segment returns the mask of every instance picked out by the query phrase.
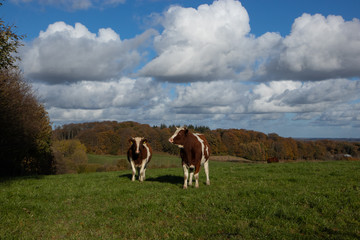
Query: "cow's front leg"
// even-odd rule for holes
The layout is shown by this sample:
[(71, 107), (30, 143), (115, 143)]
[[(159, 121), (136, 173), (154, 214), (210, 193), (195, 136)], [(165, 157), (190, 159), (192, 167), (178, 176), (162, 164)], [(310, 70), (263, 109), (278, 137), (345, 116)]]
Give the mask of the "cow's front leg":
[(188, 168), (186, 164), (183, 164), (184, 176), (184, 182), (183, 189), (187, 189), (187, 185), (188, 175)]
[(141, 165), (139, 176), (140, 183), (141, 182), (145, 180), (145, 169), (146, 161), (143, 161)]
[(136, 170), (134, 162), (131, 160), (130, 162), (132, 170), (132, 181), (135, 181)]

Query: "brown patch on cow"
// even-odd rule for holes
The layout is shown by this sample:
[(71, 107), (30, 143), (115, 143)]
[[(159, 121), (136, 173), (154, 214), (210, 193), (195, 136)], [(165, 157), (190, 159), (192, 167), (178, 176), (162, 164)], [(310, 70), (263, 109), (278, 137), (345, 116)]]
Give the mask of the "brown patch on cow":
[(147, 151), (144, 145), (145, 143), (147, 147), (148, 147), (150, 152), (150, 156), (148, 162), (149, 163), (151, 159), (152, 155), (152, 149), (148, 143), (147, 139), (143, 138), (142, 139), (140, 142), (139, 148), (139, 152), (137, 155), (136, 151), (136, 147), (137, 149), (135, 138), (131, 138), (128, 140), (131, 145), (128, 150), (127, 155), (128, 160), (130, 163), (130, 158), (133, 160), (136, 166), (141, 165), (143, 161), (147, 158)]
[(135, 137), (137, 138), (133, 138), (129, 139), (129, 143), (131, 143), (131, 145), (127, 153), (127, 157), (132, 169), (132, 181), (135, 181), (135, 177), (137, 170), (139, 174), (139, 179), (141, 182), (145, 180), (146, 174), (145, 175), (147, 165), (150, 161), (152, 156), (152, 149), (145, 138)]

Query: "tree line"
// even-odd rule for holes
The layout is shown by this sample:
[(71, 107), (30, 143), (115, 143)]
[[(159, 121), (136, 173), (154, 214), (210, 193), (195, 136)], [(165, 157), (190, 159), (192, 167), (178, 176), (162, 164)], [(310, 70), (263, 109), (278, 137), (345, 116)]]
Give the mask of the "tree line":
[[(354, 158), (360, 157), (360, 143), (343, 141), (325, 140), (308, 141), (282, 137), (274, 133), (266, 134), (256, 131), (241, 129), (220, 129), (212, 130), (205, 126), (195, 126), (189, 125), (188, 128), (192, 131), (204, 134), (210, 144), (213, 155), (230, 155), (244, 158), (255, 161), (264, 161), (272, 156), (282, 160), (333, 160), (346, 158), (350, 156)], [(125, 154), (129, 146), (128, 139), (134, 136), (139, 136), (146, 137), (150, 143), (154, 151), (175, 154), (179, 154), (179, 149), (168, 142), (169, 137), (175, 132), (176, 126), (174, 125), (166, 126), (164, 123), (159, 126), (152, 126), (129, 121), (127, 122), (106, 121), (104, 122), (94, 122), (64, 125), (56, 128), (53, 133), (55, 140), (64, 140), (77, 139), (86, 146), (87, 152), (97, 154), (105, 154), (120, 155)]]

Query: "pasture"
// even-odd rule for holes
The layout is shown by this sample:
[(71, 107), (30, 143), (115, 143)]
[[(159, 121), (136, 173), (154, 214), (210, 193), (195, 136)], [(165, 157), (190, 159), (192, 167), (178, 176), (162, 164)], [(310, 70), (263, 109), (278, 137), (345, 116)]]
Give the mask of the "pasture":
[(130, 182), (131, 170), (107, 172), (2, 179), (0, 183), (0, 239), (360, 239), (360, 162), (341, 161), (323, 162), (305, 162), (270, 164), (248, 164), (211, 161), (210, 166), (210, 186), (205, 186), (205, 175), (202, 167), (200, 174), (200, 188), (183, 190), (183, 171), (181, 167), (169, 168), (148, 169), (146, 182)]

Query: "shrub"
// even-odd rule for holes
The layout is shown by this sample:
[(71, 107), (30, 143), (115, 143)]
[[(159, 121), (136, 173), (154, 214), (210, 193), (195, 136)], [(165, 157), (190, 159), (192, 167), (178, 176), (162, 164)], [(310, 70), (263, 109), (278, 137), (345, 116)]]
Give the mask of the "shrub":
[(76, 139), (68, 140), (55, 141), (53, 145), (53, 150), (55, 158), (56, 164), (57, 174), (72, 173), (81, 173), (86, 172), (87, 162), (88, 164), (88, 159), (86, 153), (86, 148), (84, 144), (80, 143), (80, 141)]

